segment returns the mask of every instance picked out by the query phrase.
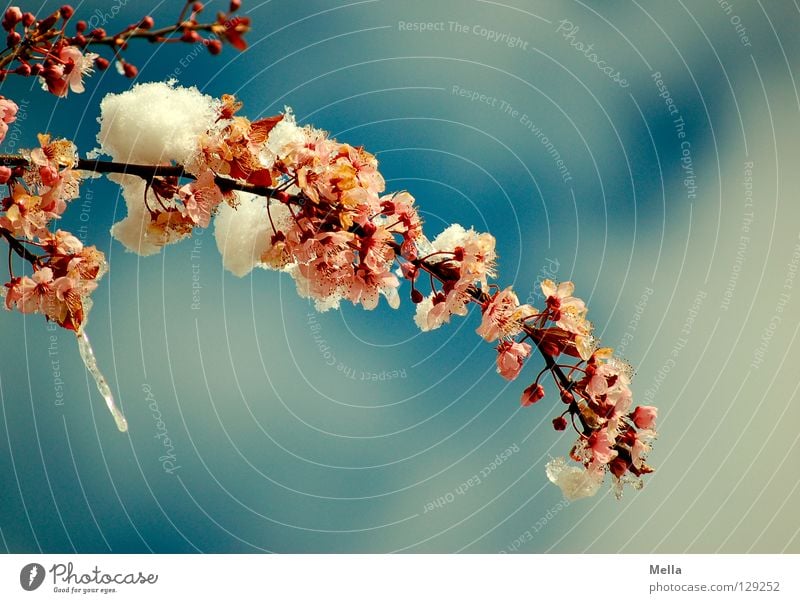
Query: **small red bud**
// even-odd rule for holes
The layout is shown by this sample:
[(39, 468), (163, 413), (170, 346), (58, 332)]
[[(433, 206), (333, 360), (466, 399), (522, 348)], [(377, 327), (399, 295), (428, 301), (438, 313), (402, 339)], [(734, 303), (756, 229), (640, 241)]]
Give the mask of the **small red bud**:
[(35, 17), (32, 13), (28, 12), (24, 12), (22, 16), (22, 22), (25, 27), (28, 27), (32, 25), (35, 21)]
[(10, 31), (7, 37), (7, 45), (9, 48), (18, 45), (21, 40), (21, 35), (15, 31)]
[(241, 0), (231, 0), (230, 3), (229, 12), (231, 13), (235, 12), (241, 8)]
[(84, 32), (87, 28), (88, 26), (87, 22), (83, 20), (81, 20), (76, 23), (75, 28), (76, 26), (76, 31), (80, 33)]
[(43, 71), (44, 67), (40, 64), (38, 63), (31, 66), (31, 75), (36, 76), (40, 75)]
[(67, 19), (71, 18), (74, 13), (74, 8), (70, 5), (63, 5), (60, 9), (60, 13), (63, 19)]
[(544, 388), (538, 383), (534, 383), (524, 390), (521, 399), (522, 406), (529, 406), (537, 402), (543, 398), (545, 394)]
[(15, 69), (15, 73), (22, 76), (26, 77), (31, 75), (32, 69), (30, 65), (25, 62)]
[(183, 34), (180, 39), (184, 42), (194, 43), (201, 41), (201, 36), (195, 31), (191, 29), (185, 29)]
[(211, 55), (219, 55), (222, 50), (222, 43), (216, 39), (208, 40), (206, 45)]
[(21, 10), (17, 7), (11, 7), (6, 10), (2, 23), (3, 28), (10, 32), (22, 18), (22, 14)]
[(103, 38), (107, 35), (105, 30), (101, 28), (95, 28), (88, 34), (93, 38), (97, 39), (101, 39)]
[(55, 13), (38, 22), (36, 27), (39, 32), (45, 32), (49, 30), (55, 24), (59, 17), (59, 13)]
[(554, 357), (558, 357), (561, 352), (559, 345), (554, 342), (550, 341), (546, 341), (541, 344), (540, 348), (542, 352), (549, 356)]
[(411, 292), (411, 299), (414, 304), (418, 304), (422, 302), (424, 298), (422, 294), (419, 290), (415, 289), (414, 288)]
[(81, 47), (85, 47), (87, 44), (87, 40), (85, 36), (80, 33), (78, 33), (73, 39), (74, 44)]
[(204, 7), (204, 6), (202, 2), (194, 2), (192, 6), (192, 11), (195, 13), (199, 13), (203, 11)]
[(567, 426), (567, 421), (563, 416), (559, 416), (552, 420), (554, 429), (558, 431), (564, 431)]
[(566, 404), (572, 404), (575, 400), (574, 396), (571, 392), (564, 390), (562, 390), (560, 396), (562, 401)]
[(108, 60), (102, 57), (97, 57), (94, 62), (95, 62), (95, 66), (100, 70), (105, 70), (109, 67), (109, 63), (110, 64)]
[(10, 167), (4, 166), (0, 166), (0, 184), (6, 184), (12, 176), (12, 171)]
[(143, 18), (139, 25), (139, 28), (147, 30), (151, 29), (154, 25), (154, 20), (152, 17), (148, 15)]
[(135, 78), (138, 74), (138, 69), (133, 65), (127, 62), (123, 63), (123, 72), (125, 76), (129, 78)]

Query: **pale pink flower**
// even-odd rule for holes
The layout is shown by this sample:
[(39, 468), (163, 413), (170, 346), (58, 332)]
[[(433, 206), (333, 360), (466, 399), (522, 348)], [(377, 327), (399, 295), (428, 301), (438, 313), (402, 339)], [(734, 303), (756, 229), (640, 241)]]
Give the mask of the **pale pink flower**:
[(613, 442), (609, 440), (609, 436), (605, 428), (592, 433), (588, 441), (588, 447), (592, 452), (593, 458), (593, 462), (602, 465), (608, 464), (613, 458), (617, 456), (617, 452), (612, 449)]
[[(66, 85), (75, 93), (81, 93), (85, 91), (83, 83), (83, 76), (91, 74), (93, 70), (94, 62), (98, 55), (94, 53), (86, 53), (85, 55), (77, 48), (73, 46), (64, 46), (59, 53), (59, 57), (64, 64), (64, 73), (62, 78)], [(65, 85), (62, 93), (57, 96), (66, 96), (67, 92)]]
[(27, 313), (40, 312), (46, 315), (48, 306), (52, 304), (54, 290), (53, 273), (50, 268), (46, 267), (33, 272), (32, 277), (24, 276), (13, 280), (7, 284), (6, 307), (10, 309), (15, 305), (20, 312)]
[(492, 299), (483, 309), (482, 322), (476, 332), (487, 341), (493, 341), (499, 338), (508, 338), (513, 337), (520, 333), (523, 326), (523, 319), (536, 314), (536, 310), (528, 305), (520, 306), (517, 296), (510, 287), (509, 287), (495, 295)]
[(658, 410), (655, 406), (637, 406), (631, 416), (632, 419), (637, 428), (642, 429), (649, 429), (654, 428)]
[(214, 173), (210, 170), (205, 170), (196, 180), (181, 187), (179, 193), (188, 215), (193, 222), (204, 229), (209, 225), (212, 212), (223, 199), (222, 192), (215, 182)]
[(498, 353), (497, 362), (497, 372), (503, 377), (508, 380), (512, 380), (516, 378), (521, 370), (525, 359), (529, 356), (532, 347), (526, 343), (503, 341), (497, 348)]

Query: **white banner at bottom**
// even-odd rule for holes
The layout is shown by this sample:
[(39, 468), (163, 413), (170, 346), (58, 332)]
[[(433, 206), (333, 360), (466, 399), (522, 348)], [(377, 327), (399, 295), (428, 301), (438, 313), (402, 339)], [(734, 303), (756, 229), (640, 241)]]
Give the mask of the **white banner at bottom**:
[(185, 601), (187, 596), (198, 596), (203, 600), (365, 602), (436, 602), (538, 601), (545, 597), (568, 601), (590, 600), (594, 603), (629, 601), (800, 601), (800, 555), (355, 555), (13, 555), (0, 556), (0, 602), (88, 601), (130, 602)]

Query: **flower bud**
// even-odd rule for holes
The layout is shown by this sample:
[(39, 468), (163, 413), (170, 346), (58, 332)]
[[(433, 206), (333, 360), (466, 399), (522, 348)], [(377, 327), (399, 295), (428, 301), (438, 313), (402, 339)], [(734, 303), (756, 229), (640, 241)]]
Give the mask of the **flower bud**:
[(7, 36), (7, 46), (12, 47), (16, 46), (21, 40), (21, 35), (15, 31), (11, 31)]
[(195, 13), (199, 13), (203, 11), (204, 6), (202, 2), (194, 2), (192, 6), (192, 11)]
[(154, 19), (150, 16), (149, 15), (144, 17), (141, 21), (138, 28), (147, 30), (151, 29), (154, 25)]
[(553, 419), (552, 423), (555, 430), (560, 431), (564, 431), (567, 426), (567, 421), (562, 415)]
[(66, 20), (70, 18), (74, 13), (74, 8), (70, 5), (63, 5), (59, 11), (62, 18)]
[(102, 57), (97, 57), (94, 62), (97, 69), (102, 71), (107, 69), (109, 66), (109, 61), (106, 59)]
[(231, 0), (230, 3), (229, 8), (229, 12), (231, 13), (235, 12), (241, 8), (241, 0)]
[(14, 71), (15, 73), (24, 77), (30, 76), (32, 72), (32, 69), (30, 65), (25, 62), (18, 67)]
[(534, 383), (524, 390), (521, 399), (522, 406), (529, 406), (537, 402), (543, 398), (545, 394), (544, 388), (538, 383)]
[(44, 69), (42, 65), (38, 63), (31, 65), (31, 75), (36, 76), (41, 75)]
[(74, 44), (80, 47), (85, 47), (87, 44), (87, 40), (85, 36), (80, 33), (79, 33), (74, 36), (72, 40)]
[(55, 13), (38, 22), (36, 29), (40, 32), (45, 32), (49, 30), (56, 22), (59, 18), (59, 13)]
[(562, 390), (560, 396), (562, 401), (566, 404), (572, 404), (575, 400), (574, 396), (571, 392), (566, 390)]
[(123, 65), (123, 72), (125, 76), (129, 78), (135, 78), (138, 74), (138, 68), (131, 64), (126, 61)]
[(22, 16), (22, 22), (25, 27), (28, 27), (32, 25), (35, 21), (35, 17), (32, 13), (28, 12), (24, 12)]
[(95, 39), (100, 39), (105, 38), (107, 34), (105, 30), (101, 28), (95, 28), (89, 33), (90, 37), (94, 38)]
[(0, 166), (0, 184), (6, 184), (13, 175), (12, 169), (6, 166)]
[(13, 29), (22, 19), (22, 13), (19, 7), (14, 6), (8, 8), (5, 13), (3, 18), (2, 23), (3, 28), (9, 31)]
[(422, 302), (424, 298), (422, 294), (419, 290), (415, 289), (414, 288), (411, 292), (411, 300), (414, 304), (418, 304)]
[(87, 28), (88, 26), (87, 22), (83, 20), (81, 20), (76, 23), (75, 28), (76, 26), (76, 31), (80, 33), (84, 32)]
[(206, 46), (211, 55), (219, 55), (222, 50), (222, 44), (219, 40), (214, 39), (208, 40)]
[(190, 29), (185, 29), (183, 34), (181, 37), (181, 41), (191, 43), (199, 42), (201, 40), (201, 36), (194, 30)]

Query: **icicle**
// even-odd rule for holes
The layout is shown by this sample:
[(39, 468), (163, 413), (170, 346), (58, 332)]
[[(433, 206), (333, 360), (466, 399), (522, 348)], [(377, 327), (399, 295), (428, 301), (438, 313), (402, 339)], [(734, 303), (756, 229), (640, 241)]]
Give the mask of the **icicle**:
[(114, 419), (120, 432), (126, 432), (128, 428), (127, 422), (124, 416), (120, 410), (116, 405), (110, 388), (106, 380), (98, 368), (96, 359), (90, 343), (85, 331), (82, 329), (76, 333), (80, 354), (87, 369), (94, 379), (96, 383), (98, 390), (105, 400), (106, 404)]

